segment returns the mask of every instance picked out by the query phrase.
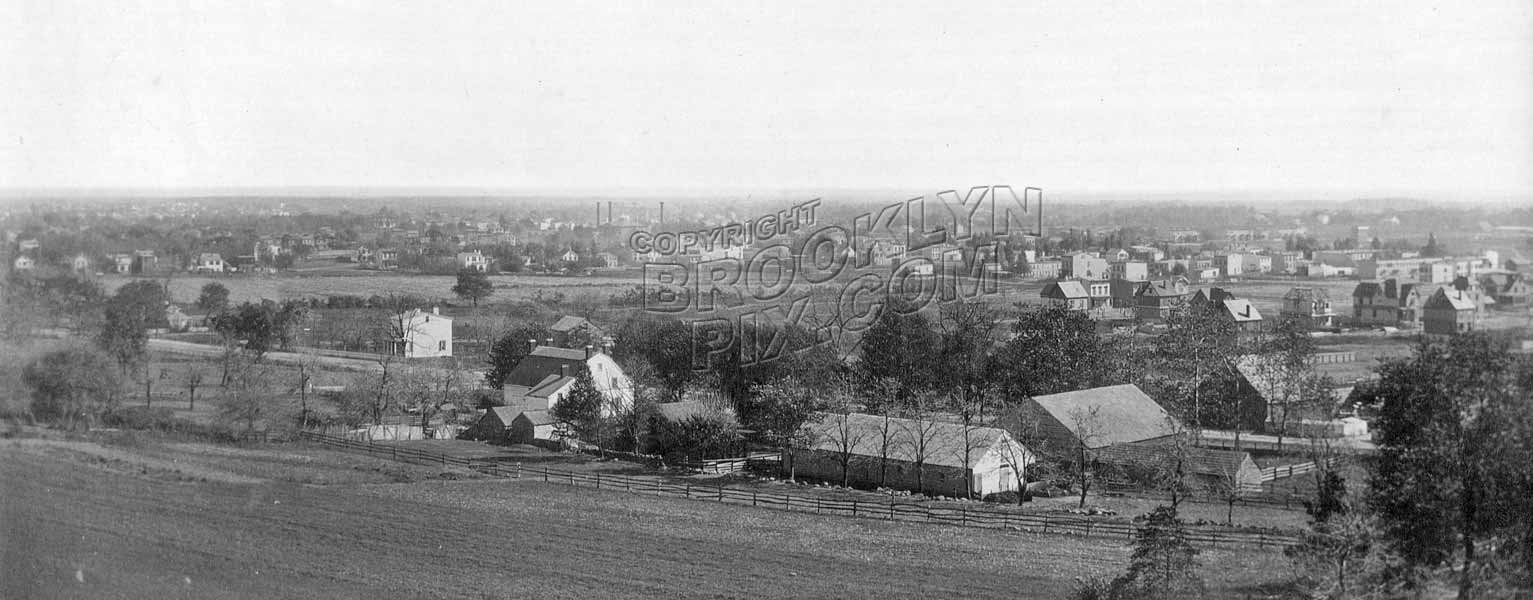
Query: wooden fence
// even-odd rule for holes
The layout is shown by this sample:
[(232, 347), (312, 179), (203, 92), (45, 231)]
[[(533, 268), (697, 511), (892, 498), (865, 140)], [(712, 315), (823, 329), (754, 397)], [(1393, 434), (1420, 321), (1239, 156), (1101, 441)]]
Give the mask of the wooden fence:
[[(766, 493), (720, 486), (668, 482), (660, 478), (572, 471), (482, 459), (468, 459), (418, 450), (394, 444), (375, 444), (312, 432), (300, 432), (299, 437), (336, 447), (400, 461), (463, 467), (494, 477), (540, 480), (544, 482), (778, 509), (799, 512), (910, 522), (920, 522), (1031, 533), (1090, 536), (1130, 540), (1137, 530), (1134, 524), (1097, 521), (1083, 516), (1044, 514), (1021, 514), (986, 508), (962, 506), (948, 507), (910, 501), (833, 500), (817, 496)], [(1234, 530), (1226, 531), (1193, 528), (1187, 537), (1194, 543), (1211, 547), (1229, 547), (1284, 548), (1296, 542), (1297, 538), (1289, 534)]]
[[(1261, 481), (1266, 482), (1312, 472), (1319, 468), (1313, 460), (1308, 462), (1298, 463), (1261, 469)], [(1331, 458), (1326, 461), (1328, 466), (1333, 466), (1339, 462), (1339, 459)]]

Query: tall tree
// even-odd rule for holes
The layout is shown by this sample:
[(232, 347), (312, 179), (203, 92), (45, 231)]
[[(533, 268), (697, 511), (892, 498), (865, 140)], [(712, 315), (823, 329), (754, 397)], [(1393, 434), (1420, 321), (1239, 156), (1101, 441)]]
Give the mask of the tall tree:
[[(778, 381), (756, 384), (752, 389), (745, 408), (749, 409), (740, 413), (743, 427), (756, 431), (764, 440), (779, 447), (786, 460), (794, 447), (803, 446), (813, 442), (811, 430), (806, 426), (818, 420), (821, 401), (814, 389), (790, 377)], [(791, 466), (790, 479), (796, 478), (796, 466)]]
[(569, 392), (558, 401), (551, 410), (550, 414), (571, 430), (578, 438), (589, 441), (596, 441), (595, 436), (600, 430), (607, 401), (605, 396), (597, 389), (588, 368), (580, 368)]
[(229, 290), (221, 282), (211, 282), (203, 285), (196, 303), (197, 307), (209, 315), (215, 315), (222, 312), (228, 308), (229, 300)]
[(111, 369), (111, 359), (93, 349), (84, 347), (71, 347), (43, 354), (24, 367), (21, 380), (30, 389), (32, 400), (29, 410), (33, 418), (58, 423), (69, 430), (83, 424), (87, 429), (102, 413), (114, 406), (119, 390), (118, 369)]
[(1473, 597), (1476, 581), (1504, 580), (1506, 566), (1521, 567), (1522, 579), (1509, 585), (1531, 586), (1526, 574), (1533, 573), (1533, 518), (1533, 445), (1533, 403), (1528, 402), (1530, 390), (1521, 384), (1518, 365), (1505, 346), (1480, 332), (1455, 337), (1444, 343), (1421, 343), (1413, 357), (1383, 365), (1374, 394), (1381, 405), (1376, 425), (1379, 450), (1372, 466), (1368, 503), (1376, 513), (1388, 546), (1410, 565), (1429, 567), (1452, 566), (1459, 579), (1459, 598)]
[(1004, 397), (1011, 400), (1088, 388), (1097, 384), (1103, 371), (1103, 353), (1095, 322), (1083, 314), (1052, 306), (1020, 310), (1012, 329), (1015, 336), (997, 351), (992, 362), (995, 382)]
[(857, 372), (866, 390), (878, 384), (893, 396), (865, 398), (871, 410), (880, 411), (883, 404), (890, 403), (901, 405), (907, 404), (916, 394), (931, 387), (936, 359), (935, 350), (939, 346), (937, 336), (928, 320), (911, 305), (890, 296), (879, 307), (875, 320), (862, 337)]
[(470, 269), (460, 269), (456, 276), (456, 282), (451, 291), (460, 298), (471, 301), (475, 309), (480, 301), (490, 296), (493, 292), (493, 285), (486, 272)]
[(502, 336), (492, 345), (488, 354), (489, 369), (485, 373), (486, 384), (491, 388), (497, 390), (502, 388), (506, 379), (514, 368), (532, 349), (536, 345), (551, 336), (551, 332), (545, 327), (536, 325), (526, 325), (510, 331)]

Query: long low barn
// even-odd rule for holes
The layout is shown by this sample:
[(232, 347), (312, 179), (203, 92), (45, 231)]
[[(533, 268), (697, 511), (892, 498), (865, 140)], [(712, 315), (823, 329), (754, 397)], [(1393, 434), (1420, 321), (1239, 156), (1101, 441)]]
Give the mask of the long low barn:
[[(958, 424), (853, 413), (822, 415), (819, 421), (810, 425), (812, 444), (792, 451), (790, 458), (797, 473), (831, 482), (846, 482), (859, 487), (883, 487), (963, 497), (968, 490), (979, 496), (1019, 489), (1016, 469), (1023, 469), (1035, 460), (1033, 455), (1004, 430), (990, 427), (966, 427)], [(972, 484), (966, 489), (966, 477)]]

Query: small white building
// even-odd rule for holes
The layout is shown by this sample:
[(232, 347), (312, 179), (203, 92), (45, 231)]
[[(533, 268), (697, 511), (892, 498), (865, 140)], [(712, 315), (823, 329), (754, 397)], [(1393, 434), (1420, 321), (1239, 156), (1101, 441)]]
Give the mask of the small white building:
[(441, 315), (438, 309), (433, 308), (431, 312), (414, 309), (400, 314), (395, 317), (400, 339), (396, 340), (395, 354), (408, 358), (447, 357), (452, 356), (452, 319)]
[(220, 254), (214, 253), (200, 253), (193, 265), (193, 270), (202, 273), (223, 273), (225, 270), (225, 263)]
[(472, 252), (458, 253), (457, 260), (460, 268), (470, 270), (481, 272), (487, 272), (489, 263), (488, 257), (484, 256), (480, 251), (476, 250)]

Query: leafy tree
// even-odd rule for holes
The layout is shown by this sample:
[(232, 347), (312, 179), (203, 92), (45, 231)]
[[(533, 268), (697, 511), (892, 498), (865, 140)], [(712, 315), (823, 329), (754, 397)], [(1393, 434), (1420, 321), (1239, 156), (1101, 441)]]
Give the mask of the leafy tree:
[(1136, 532), (1127, 572), (1113, 580), (1111, 587), (1113, 597), (1126, 599), (1187, 598), (1202, 597), (1203, 583), (1197, 571), (1199, 567), (1198, 552), (1188, 539), (1185, 525), (1173, 509), (1161, 505), (1152, 511)]
[(87, 428), (103, 413), (114, 405), (119, 386), (118, 370), (111, 368), (111, 359), (95, 350), (84, 347), (72, 347), (44, 354), (25, 366), (22, 372), (22, 383), (30, 389), (32, 400), (29, 411), (34, 418), (57, 423), (70, 430), (83, 423)]
[(229, 298), (229, 290), (222, 284), (218, 282), (211, 282), (202, 286), (200, 294), (196, 303), (197, 307), (209, 315), (213, 315), (224, 312), (228, 308)]
[(475, 309), (480, 301), (490, 296), (493, 292), (493, 285), (488, 276), (485, 272), (472, 269), (461, 269), (456, 275), (456, 282), (451, 291), (460, 298), (471, 301)]
[(1433, 568), (1452, 566), (1458, 575), (1459, 598), (1473, 597), (1475, 581), (1510, 577), (1524, 592), (1533, 590), (1533, 504), (1533, 417), (1533, 406), (1508, 348), (1480, 332), (1453, 337), (1445, 343), (1421, 343), (1413, 357), (1382, 365), (1374, 394), (1381, 405), (1376, 425), (1379, 451), (1372, 464), (1368, 502), (1378, 518), (1386, 544), (1410, 566)]
[(144, 359), (147, 350), (148, 338), (148, 320), (143, 307), (115, 298), (106, 305), (101, 331), (97, 338), (98, 345), (117, 361), (120, 370), (124, 373)]
[(1005, 397), (1014, 399), (1071, 391), (1091, 387), (1098, 382), (1103, 369), (1104, 354), (1094, 321), (1083, 314), (1051, 306), (1020, 311), (1013, 327), (1014, 337), (997, 351), (991, 364), (995, 382)]
[(219, 315), (214, 322), (214, 329), (225, 336), (244, 341), (244, 349), (259, 358), (267, 352), (286, 348), (291, 345), (296, 328), (307, 315), (307, 308), (302, 302), (288, 301), (281, 303), (266, 300), (259, 303), (244, 302), (237, 310)]
[(514, 368), (531, 350), (533, 345), (540, 344), (552, 334), (545, 326), (527, 325), (513, 330), (503, 336), (492, 345), (488, 355), (489, 368), (485, 375), (486, 385), (495, 390), (502, 389), (506, 379)]
[(607, 398), (597, 389), (588, 368), (581, 368), (576, 376), (575, 381), (566, 395), (559, 399), (550, 412), (552, 416), (570, 428), (581, 439), (592, 440), (601, 428), (604, 410), (607, 404)]
[[(793, 447), (804, 445), (812, 441), (808, 424), (817, 421), (821, 403), (813, 389), (790, 377), (774, 382), (758, 384), (752, 388), (750, 397), (740, 414), (742, 426), (755, 431), (765, 439), (781, 448), (784, 458), (788, 457)], [(796, 465), (790, 471), (790, 479), (796, 478)]]
[(860, 343), (860, 360), (857, 364), (857, 372), (865, 390), (881, 384), (892, 396), (866, 398), (870, 408), (876, 412), (886, 410), (879, 405), (892, 402), (897, 405), (907, 404), (918, 392), (931, 387), (938, 339), (928, 320), (910, 305), (890, 296), (879, 307), (874, 322), (864, 334)]
[(1152, 397), (1166, 399), (1172, 412), (1199, 429), (1213, 422), (1239, 416), (1222, 402), (1240, 398), (1232, 393), (1236, 385), (1233, 357), (1241, 353), (1238, 337), (1231, 322), (1218, 318), (1213, 310), (1189, 307), (1173, 312), (1167, 319), (1168, 329), (1154, 340), (1154, 359), (1156, 376), (1145, 381)]

